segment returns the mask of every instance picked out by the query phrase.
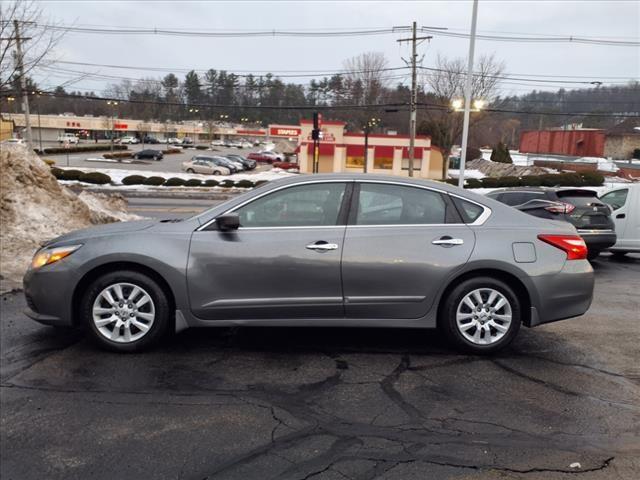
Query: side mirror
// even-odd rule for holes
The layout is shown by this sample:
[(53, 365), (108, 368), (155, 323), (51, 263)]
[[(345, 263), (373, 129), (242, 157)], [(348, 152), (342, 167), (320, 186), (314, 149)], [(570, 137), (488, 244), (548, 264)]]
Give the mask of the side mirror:
[(215, 222), (217, 226), (220, 231), (226, 231), (237, 230), (240, 225), (240, 220), (238, 215), (234, 213), (223, 215), (216, 217), (216, 222)]

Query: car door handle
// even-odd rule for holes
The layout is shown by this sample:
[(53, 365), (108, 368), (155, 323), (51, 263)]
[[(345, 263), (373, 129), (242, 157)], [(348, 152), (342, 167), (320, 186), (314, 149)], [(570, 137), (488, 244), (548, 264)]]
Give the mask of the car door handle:
[(464, 244), (464, 240), (459, 238), (443, 237), (442, 238), (435, 240), (432, 241), (432, 244), (436, 245), (447, 246), (453, 246), (460, 245)]
[(329, 243), (321, 241), (306, 246), (307, 249), (314, 250), (320, 252), (334, 250), (338, 249), (338, 245), (334, 243)]
[(623, 213), (621, 214), (616, 215), (616, 219), (623, 219), (627, 216)]

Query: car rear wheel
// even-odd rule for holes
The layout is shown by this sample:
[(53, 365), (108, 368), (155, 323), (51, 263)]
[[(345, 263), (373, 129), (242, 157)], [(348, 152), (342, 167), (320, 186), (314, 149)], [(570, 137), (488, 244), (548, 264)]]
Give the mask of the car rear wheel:
[(116, 351), (127, 352), (139, 351), (156, 344), (168, 332), (171, 321), (171, 311), (166, 294), (156, 281), (145, 275), (135, 271), (123, 271), (110, 272), (98, 278), (90, 286), (81, 300), (80, 313), (82, 319), (88, 326), (92, 339), (105, 348)]
[(507, 346), (515, 337), (519, 331), (521, 320), (521, 308), (519, 299), (510, 287), (501, 281), (490, 277), (476, 277), (464, 281), (458, 285), (448, 294), (440, 310), (439, 327), (454, 346), (461, 350), (476, 354), (491, 354)]
[(215, 175), (221, 175), (221, 172), (218, 170), (214, 170), (212, 174)]
[(195, 171), (193, 169), (189, 168), (187, 170), (186, 168), (186, 173), (190, 173), (191, 174), (195, 173)]

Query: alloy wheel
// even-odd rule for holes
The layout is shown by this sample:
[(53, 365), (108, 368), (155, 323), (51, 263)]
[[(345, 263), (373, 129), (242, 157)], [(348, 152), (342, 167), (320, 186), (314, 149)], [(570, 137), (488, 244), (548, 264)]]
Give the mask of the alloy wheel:
[(492, 288), (481, 288), (472, 291), (463, 297), (456, 310), (456, 326), (465, 339), (476, 345), (488, 345), (493, 344), (500, 340), (508, 331), (512, 321), (512, 307), (505, 295)]
[(147, 334), (153, 325), (155, 318), (155, 305), (150, 295), (142, 287), (129, 283), (116, 283), (107, 287), (98, 294), (93, 304), (92, 311), (92, 318), (98, 332), (108, 340), (119, 343), (130, 343), (138, 340)]

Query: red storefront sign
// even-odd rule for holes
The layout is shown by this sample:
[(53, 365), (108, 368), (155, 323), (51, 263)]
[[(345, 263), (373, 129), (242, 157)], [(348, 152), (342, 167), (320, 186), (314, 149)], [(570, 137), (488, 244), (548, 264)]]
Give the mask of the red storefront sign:
[(261, 136), (265, 135), (265, 131), (261, 130), (236, 130), (236, 134), (241, 135)]
[(122, 123), (114, 123), (113, 128), (116, 130), (127, 130), (128, 128), (128, 124)]
[(301, 128), (291, 127), (270, 127), (270, 136), (278, 136), (295, 137), (301, 135)]

